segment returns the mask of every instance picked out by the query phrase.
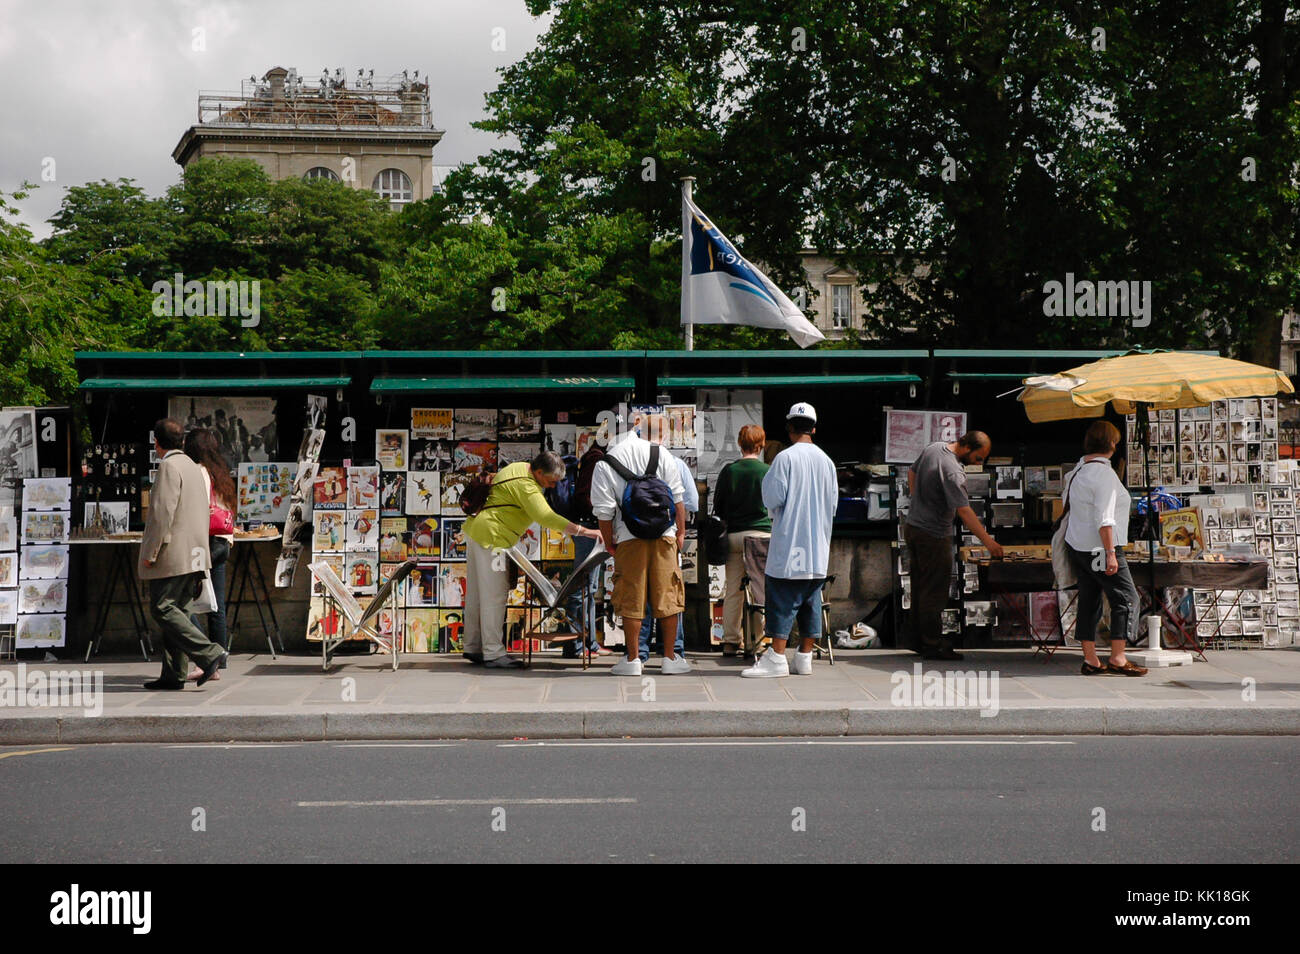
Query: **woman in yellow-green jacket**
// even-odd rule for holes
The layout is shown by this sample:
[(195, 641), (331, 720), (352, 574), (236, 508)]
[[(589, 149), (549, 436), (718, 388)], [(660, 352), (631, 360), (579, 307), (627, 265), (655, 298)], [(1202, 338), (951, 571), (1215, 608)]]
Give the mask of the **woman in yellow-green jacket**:
[(584, 528), (555, 513), (544, 498), (544, 490), (552, 488), (565, 476), (565, 464), (554, 452), (542, 451), (532, 461), (510, 464), (497, 473), (483, 508), (464, 523), (467, 554), (467, 587), (464, 616), (463, 655), (472, 662), (484, 664), (487, 668), (519, 668), (522, 662), (507, 655), (502, 637), (510, 582), (506, 567), (499, 561), (494, 568), (494, 552), (512, 547), (532, 524), (578, 536), (599, 538), (599, 530)]

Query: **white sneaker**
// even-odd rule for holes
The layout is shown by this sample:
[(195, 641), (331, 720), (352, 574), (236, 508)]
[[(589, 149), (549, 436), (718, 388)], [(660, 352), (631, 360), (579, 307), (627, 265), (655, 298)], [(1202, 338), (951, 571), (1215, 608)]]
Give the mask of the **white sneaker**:
[(788, 676), (790, 674), (787, 660), (784, 653), (779, 654), (769, 648), (755, 663), (752, 667), (742, 671), (740, 676), (751, 678), (771, 678)]
[(796, 651), (794, 658), (793, 674), (802, 675), (812, 675), (812, 668), (813, 652), (805, 653)]
[(663, 658), (661, 672), (665, 675), (685, 674), (693, 672), (693, 668), (683, 654), (679, 654), (672, 659)]
[(642, 662), (638, 659), (628, 660), (625, 658), (612, 666), (610, 672), (615, 675), (626, 676), (638, 676), (642, 675)]

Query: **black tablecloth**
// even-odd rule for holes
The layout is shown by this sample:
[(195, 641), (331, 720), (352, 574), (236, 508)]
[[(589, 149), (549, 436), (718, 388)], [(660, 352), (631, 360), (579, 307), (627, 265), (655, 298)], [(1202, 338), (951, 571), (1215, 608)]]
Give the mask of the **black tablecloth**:
[[(1155, 562), (1155, 587), (1191, 587), (1210, 590), (1239, 589), (1263, 589), (1267, 587), (1268, 561), (1264, 558), (1248, 562), (1215, 563), (1211, 562)], [(1035, 592), (1054, 589), (1054, 574), (1050, 561), (991, 561), (984, 569), (987, 575), (987, 586), (1007, 592)], [(1140, 588), (1149, 586), (1151, 581), (1150, 568), (1146, 562), (1131, 561), (1128, 565), (1135, 584)]]

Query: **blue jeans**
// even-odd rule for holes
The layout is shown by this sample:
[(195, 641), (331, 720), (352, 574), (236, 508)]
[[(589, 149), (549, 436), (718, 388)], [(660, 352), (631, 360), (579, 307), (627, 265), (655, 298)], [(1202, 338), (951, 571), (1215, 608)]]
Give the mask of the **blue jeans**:
[(774, 639), (788, 639), (796, 622), (802, 638), (820, 639), (822, 632), (822, 608), (821, 593), (824, 579), (802, 579), (794, 580), (765, 576), (765, 634)]
[[(650, 606), (647, 604), (639, 635), (639, 657), (642, 662), (646, 662), (650, 656), (649, 646), (652, 630), (655, 621), (652, 616)], [(682, 614), (678, 614), (677, 621), (677, 631), (674, 649), (674, 656), (683, 656), (684, 648)]]
[[(599, 572), (599, 569), (592, 571), (587, 585), (571, 593), (565, 604), (565, 611), (571, 620), (579, 620), (587, 631), (589, 646), (593, 652), (600, 648), (595, 632), (596, 615), (595, 610), (595, 593)], [(585, 537), (574, 537), (575, 560), (574, 567), (578, 567), (594, 549), (596, 541)], [(565, 643), (563, 650), (565, 655), (577, 655), (578, 642)]]

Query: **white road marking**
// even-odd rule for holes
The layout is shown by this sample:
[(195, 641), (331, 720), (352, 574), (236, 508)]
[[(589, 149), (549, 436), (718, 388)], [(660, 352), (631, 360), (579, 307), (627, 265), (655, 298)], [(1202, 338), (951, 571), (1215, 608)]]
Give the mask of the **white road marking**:
[(15, 751), (0, 753), (0, 759), (46, 753), (68, 751), (72, 751), (71, 747), (62, 747), (58, 748), (50, 748), (31, 750)]
[(709, 741), (683, 740), (679, 741), (606, 741), (499, 743), (497, 747), (649, 747), (672, 746), (780, 746), (799, 745), (822, 746), (900, 746), (923, 745), (1074, 745), (1073, 741), (1037, 740), (828, 740), (752, 741)]
[(298, 807), (422, 807), (487, 805), (491, 806), (510, 805), (586, 805), (609, 804), (637, 804), (637, 798), (578, 798), (563, 798), (435, 799), (359, 801), (301, 801), (296, 803)]

